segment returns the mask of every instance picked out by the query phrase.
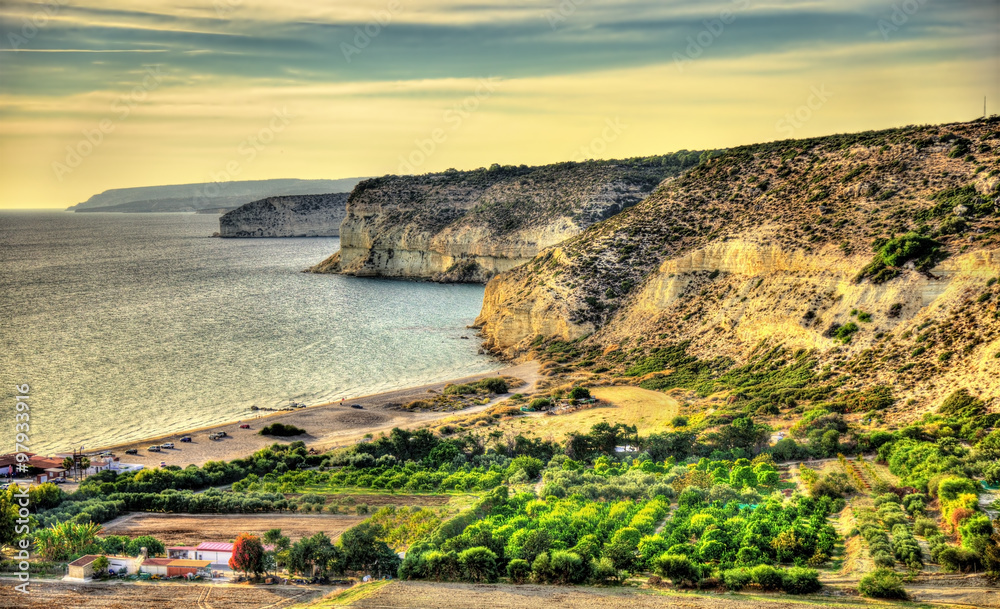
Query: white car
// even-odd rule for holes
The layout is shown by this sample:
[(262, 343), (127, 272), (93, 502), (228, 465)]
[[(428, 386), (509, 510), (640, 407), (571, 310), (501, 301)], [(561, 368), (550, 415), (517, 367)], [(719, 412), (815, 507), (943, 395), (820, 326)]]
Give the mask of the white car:
[(174, 449), (174, 444), (169, 442), (167, 443), (161, 444), (160, 447), (164, 449)]

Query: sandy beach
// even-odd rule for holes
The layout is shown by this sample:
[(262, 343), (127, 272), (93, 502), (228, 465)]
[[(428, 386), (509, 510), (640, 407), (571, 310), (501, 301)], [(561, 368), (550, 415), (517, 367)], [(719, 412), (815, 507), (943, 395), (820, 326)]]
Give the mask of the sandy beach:
[[(260, 449), (276, 442), (303, 441), (309, 447), (321, 452), (337, 447), (354, 444), (366, 434), (390, 431), (393, 427), (408, 428), (419, 427), (432, 421), (453, 416), (457, 413), (468, 414), (484, 410), (507, 396), (499, 396), (488, 404), (451, 412), (403, 411), (398, 406), (427, 396), (429, 392), (440, 392), (448, 383), (466, 383), (498, 375), (516, 377), (526, 383), (513, 392), (527, 393), (532, 392), (539, 376), (537, 362), (529, 362), (488, 373), (349, 399), (288, 412), (261, 413), (254, 418), (164, 435), (127, 443), (101, 447), (87, 453), (93, 455), (109, 449), (124, 462), (156, 467), (162, 463), (184, 467), (191, 464), (201, 465), (209, 461), (226, 461), (247, 456)], [(282, 438), (258, 435), (258, 430), (271, 423), (292, 424), (307, 431), (305, 435)], [(172, 442), (176, 448), (153, 452), (146, 451), (150, 445)], [(209, 440), (209, 434), (224, 430), (229, 436), (219, 440)], [(125, 455), (127, 449), (138, 449), (138, 455)], [(192, 442), (180, 443), (181, 436), (191, 436)], [(251, 429), (239, 429), (239, 423), (249, 424)], [(351, 404), (360, 404), (364, 409), (351, 408)]]

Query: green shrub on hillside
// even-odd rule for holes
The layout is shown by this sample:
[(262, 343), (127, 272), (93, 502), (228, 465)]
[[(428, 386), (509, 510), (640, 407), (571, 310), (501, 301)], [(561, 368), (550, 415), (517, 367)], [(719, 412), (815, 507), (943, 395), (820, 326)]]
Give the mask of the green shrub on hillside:
[(879, 284), (895, 278), (900, 274), (900, 268), (911, 260), (918, 271), (927, 271), (946, 258), (948, 254), (943, 250), (944, 244), (913, 232), (909, 232), (901, 236), (890, 239), (876, 239), (872, 246), (876, 253), (873, 261), (855, 277), (855, 282), (859, 283), (868, 277), (872, 283)]
[(906, 599), (907, 595), (903, 587), (901, 578), (889, 568), (880, 568), (866, 575), (860, 580), (858, 588), (859, 592), (864, 596), (872, 598), (891, 599)]
[(301, 435), (306, 433), (306, 430), (297, 427), (289, 424), (274, 423), (265, 427), (259, 431), (259, 435), (266, 435), (282, 437)]

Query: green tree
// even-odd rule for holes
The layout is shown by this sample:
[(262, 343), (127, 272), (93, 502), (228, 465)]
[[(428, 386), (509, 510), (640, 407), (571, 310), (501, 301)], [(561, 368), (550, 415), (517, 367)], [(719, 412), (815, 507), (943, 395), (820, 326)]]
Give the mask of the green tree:
[(381, 540), (386, 534), (384, 527), (378, 524), (364, 522), (342, 533), (340, 544), (344, 555), (345, 567), (350, 570), (371, 572), (373, 575), (396, 574), (400, 560), (398, 555)]
[(99, 574), (99, 577), (103, 578), (108, 575), (109, 561), (106, 556), (100, 555), (91, 564), (92, 567), (95, 574)]
[(497, 555), (486, 547), (478, 546), (465, 550), (458, 555), (458, 563), (467, 579), (477, 583), (486, 582), (492, 582), (496, 581), (498, 576), (497, 569)]
[(701, 568), (686, 555), (679, 555), (666, 553), (654, 559), (654, 568), (658, 575), (669, 578), (675, 586), (690, 585), (696, 585), (701, 579)]
[(610, 541), (605, 545), (603, 556), (609, 558), (617, 569), (633, 572), (638, 565), (639, 549), (641, 534), (636, 528), (626, 527), (615, 532)]
[(140, 553), (142, 548), (146, 548), (148, 555), (151, 557), (165, 554), (166, 550), (165, 544), (154, 537), (148, 535), (144, 535), (131, 539), (126, 549), (127, 556), (135, 556)]

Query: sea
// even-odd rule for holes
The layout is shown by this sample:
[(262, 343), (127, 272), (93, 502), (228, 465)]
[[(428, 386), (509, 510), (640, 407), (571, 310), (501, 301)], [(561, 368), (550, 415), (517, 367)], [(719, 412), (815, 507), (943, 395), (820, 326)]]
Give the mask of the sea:
[(1, 211), (0, 222), (0, 454), (15, 450), (15, 385), (29, 384), (30, 421), (20, 449), (42, 454), (92, 448), (254, 416), (252, 407), (281, 408), (291, 401), (314, 404), (500, 369), (502, 364), (482, 354), (471, 326), (480, 309), (484, 290), (482, 285), (451, 285), (301, 273), (339, 249), (338, 238), (224, 239), (210, 237), (218, 228), (218, 216), (198, 214), (135, 214)]

